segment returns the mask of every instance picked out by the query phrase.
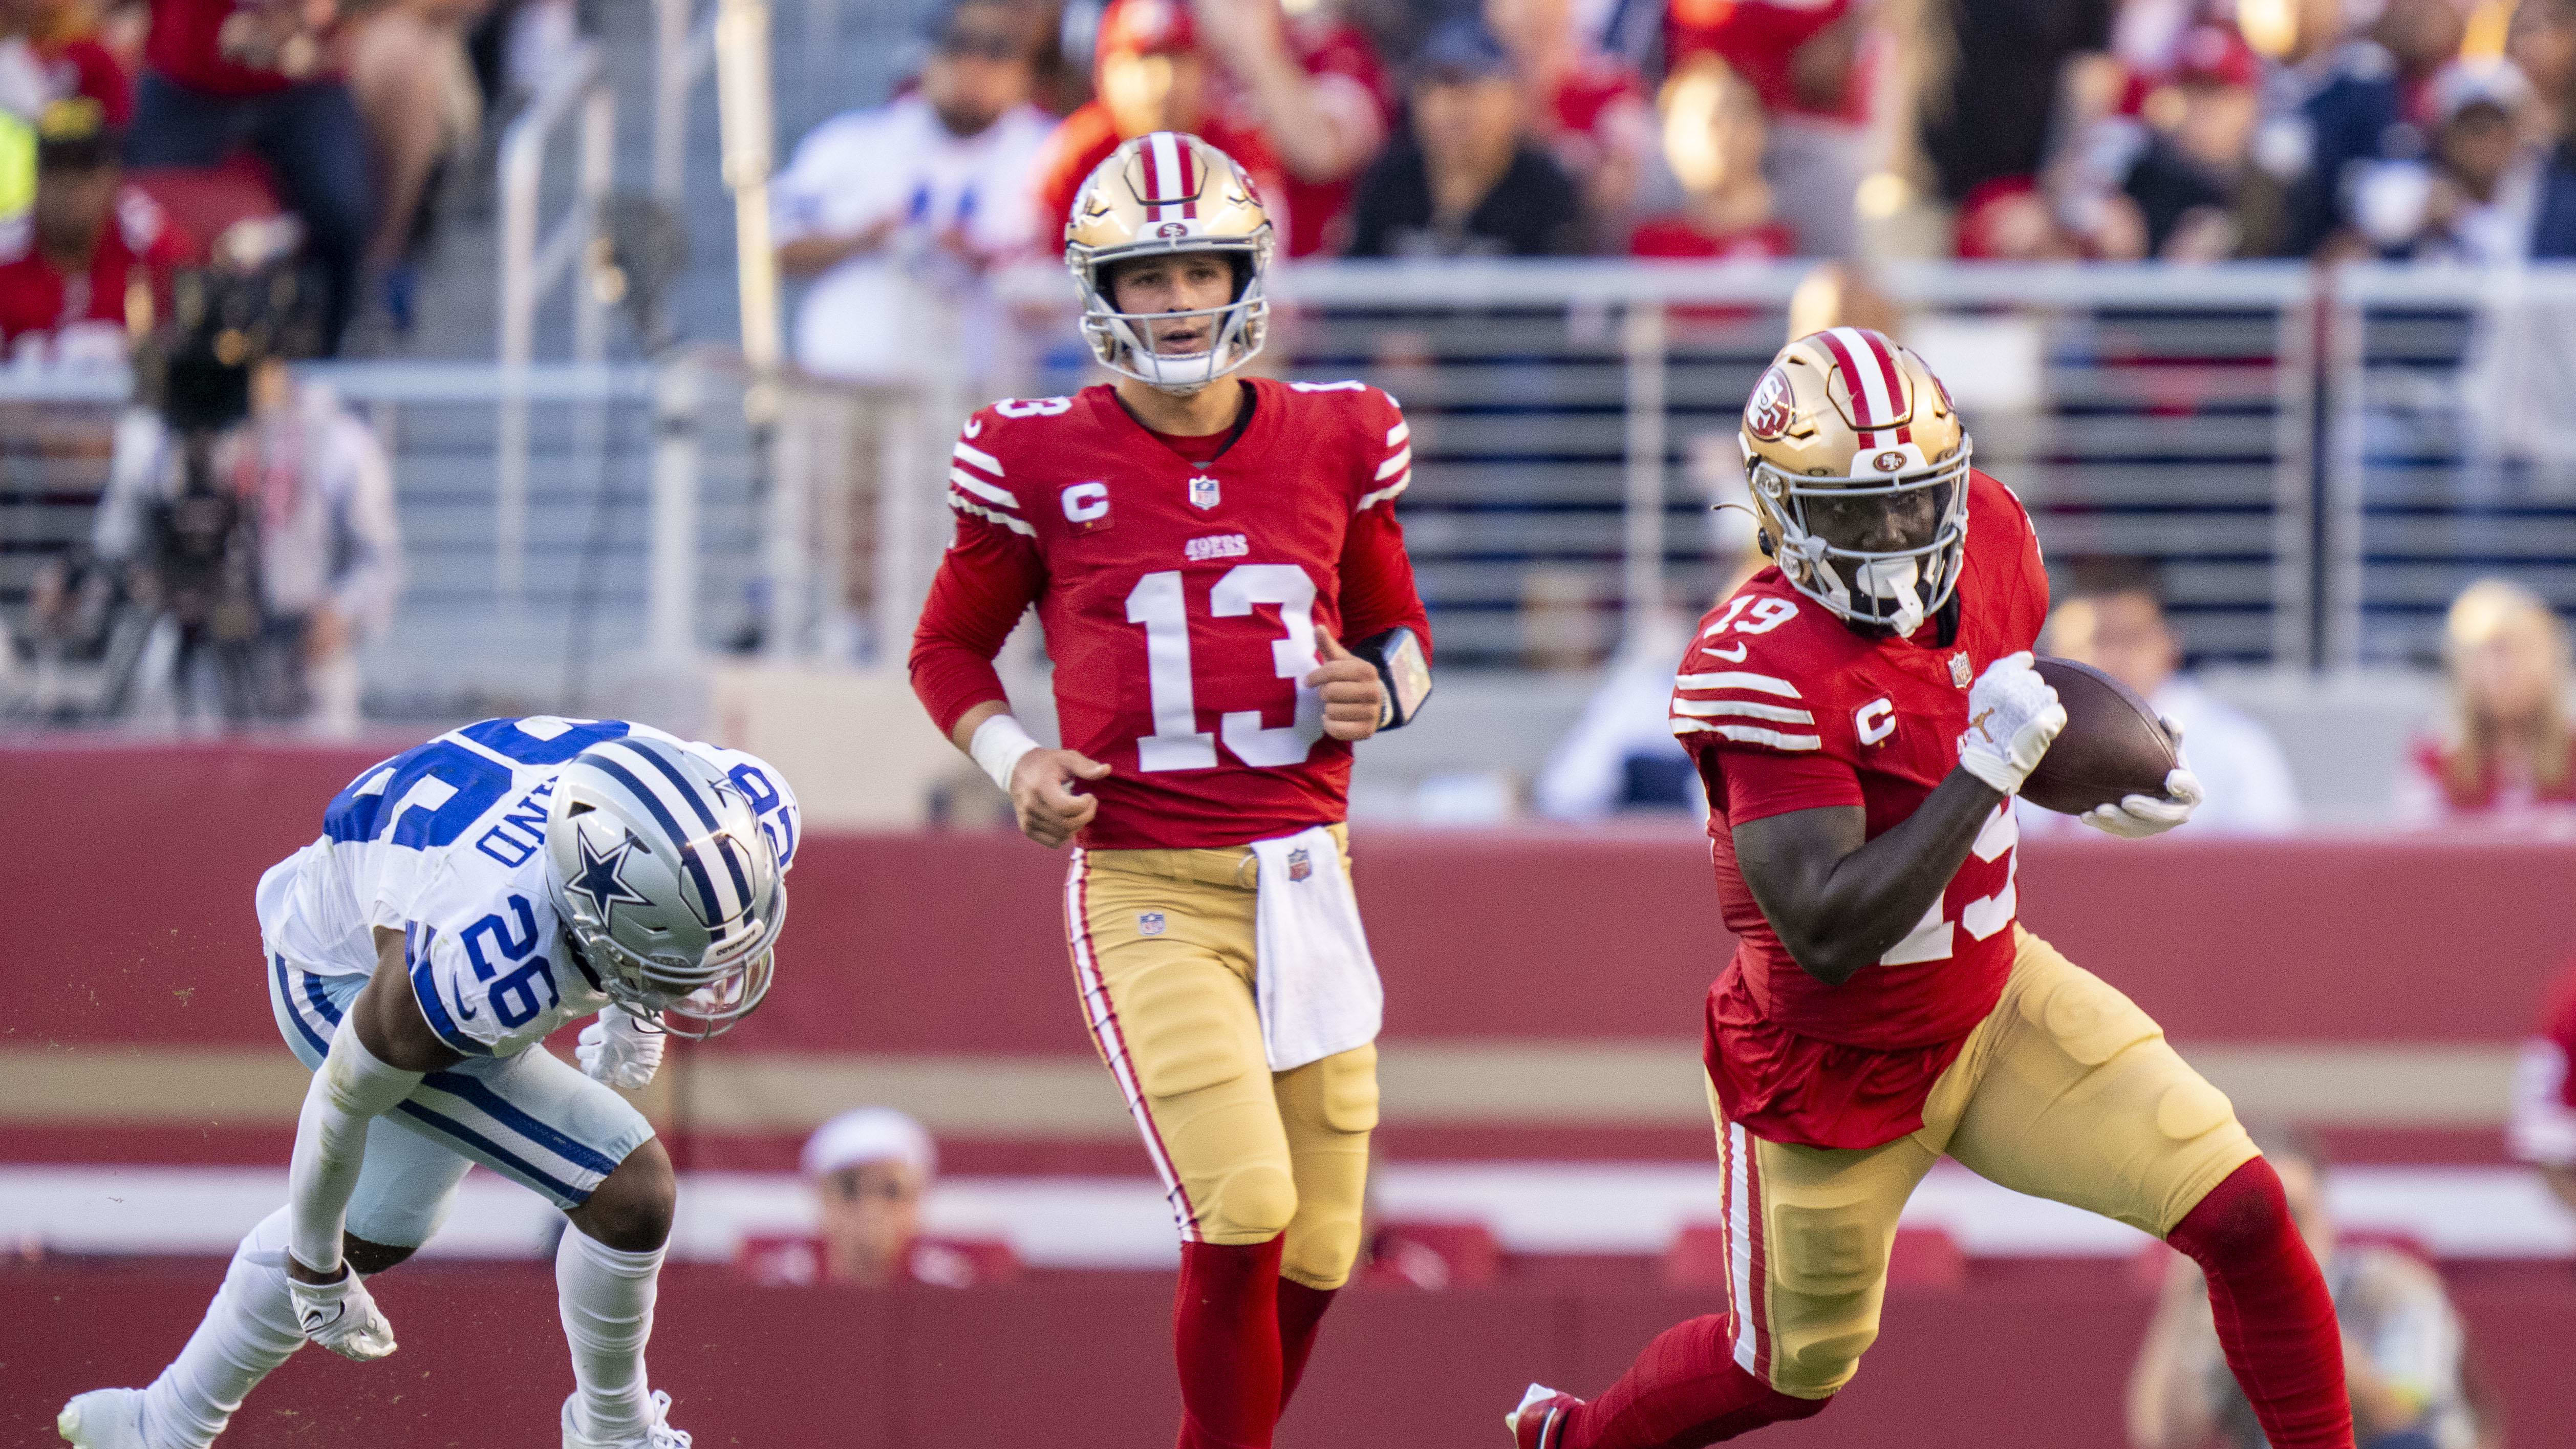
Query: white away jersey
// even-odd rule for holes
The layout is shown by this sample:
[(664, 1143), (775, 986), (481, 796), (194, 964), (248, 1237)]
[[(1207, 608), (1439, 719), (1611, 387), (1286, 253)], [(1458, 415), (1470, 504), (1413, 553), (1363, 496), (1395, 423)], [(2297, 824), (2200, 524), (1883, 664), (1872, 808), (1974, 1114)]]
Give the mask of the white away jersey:
[[(608, 1005), (598, 983), (565, 944), (546, 875), (544, 824), (556, 772), (592, 744), (629, 735), (674, 738), (628, 721), (537, 717), (489, 719), (452, 731), (361, 772), (326, 808), (323, 836), (265, 873), (257, 893), (265, 945), (292, 965), (323, 975), (371, 975), (378, 964), (371, 931), (379, 926), (404, 932), (406, 962), (425, 1019), (454, 1050), (471, 1055), (506, 1055), (525, 1049), (567, 1022)], [(797, 807), (783, 780), (754, 757), (704, 744), (672, 740), (718, 765), (757, 811), (785, 869), (792, 861), (800, 829)]]

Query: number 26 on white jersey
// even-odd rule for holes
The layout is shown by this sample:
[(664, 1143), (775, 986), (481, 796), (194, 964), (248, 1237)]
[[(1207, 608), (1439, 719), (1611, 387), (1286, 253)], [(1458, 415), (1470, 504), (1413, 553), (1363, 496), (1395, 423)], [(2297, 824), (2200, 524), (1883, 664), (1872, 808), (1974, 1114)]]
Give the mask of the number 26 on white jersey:
[[(1229, 711), (1219, 721), (1224, 745), (1245, 765), (1276, 768), (1301, 763), (1323, 733), (1321, 695), (1302, 681), (1319, 664), (1313, 619), (1315, 584), (1302, 567), (1285, 564), (1244, 564), (1227, 571), (1211, 589), (1210, 612), (1215, 618), (1248, 617), (1258, 604), (1278, 605), (1285, 635), (1270, 645), (1276, 677), (1293, 682), (1295, 705), (1292, 724), (1264, 728), (1260, 710)], [(1218, 764), (1214, 733), (1198, 730), (1190, 634), (1182, 572), (1174, 570), (1144, 574), (1126, 598), (1126, 618), (1146, 630), (1149, 695), (1156, 733), (1138, 739), (1140, 771), (1151, 772), (1212, 768)]]

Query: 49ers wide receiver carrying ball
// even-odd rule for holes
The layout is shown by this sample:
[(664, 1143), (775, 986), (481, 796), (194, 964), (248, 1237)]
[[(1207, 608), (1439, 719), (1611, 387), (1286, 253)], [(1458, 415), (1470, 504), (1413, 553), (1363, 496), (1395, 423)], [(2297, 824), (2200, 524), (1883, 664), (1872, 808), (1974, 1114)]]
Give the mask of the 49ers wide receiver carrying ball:
[[(1378, 1112), (1374, 1044), (1383, 1000), (1348, 880), (1343, 827), (1352, 742), (1409, 721), (1429, 689), (1426, 621), (1392, 507), (1410, 479), (1406, 424), (1390, 396), (1357, 382), (1287, 383), (1233, 376), (1262, 347), (1273, 224), (1235, 161), (1196, 137), (1159, 131), (1122, 144), (1081, 187), (1064, 234), (1095, 356), (1121, 380), (1067, 397), (999, 402), (966, 423), (949, 473), (957, 533), (935, 581), (911, 654), (915, 690), (940, 726), (1009, 792), (1024, 832), (1049, 847), (1077, 841), (1067, 885), (1067, 927), (1080, 997), (1099, 1052), (1125, 1092), (1184, 1239), (1175, 1328), (1184, 1408), (1182, 1449), (1262, 1449), (1297, 1383), (1322, 1314), (1357, 1256), (1368, 1145)], [(991, 658), (1032, 603), (1052, 657), (1063, 749), (1041, 749), (1012, 717)]]
[[(1706, 783), (1720, 914), (1738, 947), (1707, 998), (1705, 1059), (1725, 1187), (1727, 1309), (1669, 1329), (1595, 1402), (1534, 1386), (1507, 1420), (1521, 1449), (1685, 1449), (1823, 1410), (1876, 1336), (1890, 1250), (1903, 1204), (1944, 1154), (2003, 1186), (2092, 1210), (2163, 1237), (2205, 1269), (2227, 1358), (2276, 1449), (2349, 1449), (2353, 1441), (2334, 1310), (2278, 1186), (2222, 1095), (2182, 1061), (2144, 1011), (2017, 924), (2013, 798), (2067, 719), (2029, 653), (2047, 608), (2047, 584), (2032, 523), (2013, 493), (1971, 466), (1971, 445), (1944, 389), (1918, 357), (1874, 331), (1838, 327), (1790, 342), (1755, 386), (1740, 436), (1765, 547), (1775, 561), (1707, 616), (1678, 673), (1670, 718)], [(2175, 769), (2161, 798), (2134, 794), (2081, 817), (2114, 835), (2146, 835), (2182, 822), (2200, 797), (2197, 781)]]

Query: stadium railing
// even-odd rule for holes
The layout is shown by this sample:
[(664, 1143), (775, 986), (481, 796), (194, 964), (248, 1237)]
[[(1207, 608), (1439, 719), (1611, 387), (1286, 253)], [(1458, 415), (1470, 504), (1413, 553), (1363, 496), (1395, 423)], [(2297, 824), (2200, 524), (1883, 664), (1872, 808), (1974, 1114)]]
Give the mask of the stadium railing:
[[(1986, 466), (2032, 505), (2054, 562), (2115, 553), (2161, 562), (2188, 647), (2200, 661), (2299, 674), (2425, 661), (2440, 608), (2466, 578), (2499, 569), (2576, 603), (2576, 379), (2576, 270), (2488, 274), (2396, 269), (1920, 267), (1892, 268), (1880, 282), (1909, 311), (1908, 334), (1951, 383)], [(414, 567), (398, 626), (370, 656), (374, 693), (390, 708), (444, 712), (485, 697), (570, 709), (625, 655), (679, 656), (754, 643), (772, 659), (895, 660), (946, 534), (938, 461), (963, 414), (985, 397), (1062, 392), (1096, 377), (1065, 315), (1008, 337), (996, 372), (977, 375), (936, 347), (919, 382), (854, 390), (793, 380), (779, 393), (775, 455), (753, 449), (741, 406), (752, 379), (727, 349), (700, 346), (637, 365), (351, 363), (313, 369), (378, 418), (395, 457)], [(1282, 270), (1268, 369), (1295, 379), (1360, 377), (1393, 390), (1413, 421), (1416, 466), (1404, 518), (1449, 669), (1544, 670), (1590, 666), (1647, 610), (1697, 611), (1738, 555), (1741, 518), (1708, 509), (1741, 493), (1733, 416), (1781, 334), (1800, 268), (1584, 263), (1348, 264)], [(106, 455), (64, 437), (86, 408), (99, 443), (129, 386), (124, 377), (0, 371), (0, 408), (48, 419), (0, 441), (0, 605), (14, 621), (35, 562), (81, 534)]]

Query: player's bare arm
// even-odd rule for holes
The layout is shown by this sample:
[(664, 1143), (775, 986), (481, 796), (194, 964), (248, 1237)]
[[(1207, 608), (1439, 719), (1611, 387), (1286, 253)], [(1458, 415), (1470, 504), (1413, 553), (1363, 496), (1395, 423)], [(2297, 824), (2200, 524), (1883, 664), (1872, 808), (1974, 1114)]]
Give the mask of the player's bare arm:
[(1856, 805), (1795, 811), (1737, 825), (1732, 832), (1744, 880), (1786, 947), (1808, 974), (1837, 987), (1876, 961), (1908, 933), (1944, 891), (2003, 795), (1966, 771), (1954, 771), (1907, 820), (1873, 840), (1865, 840), (1864, 810)]

